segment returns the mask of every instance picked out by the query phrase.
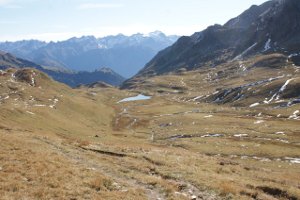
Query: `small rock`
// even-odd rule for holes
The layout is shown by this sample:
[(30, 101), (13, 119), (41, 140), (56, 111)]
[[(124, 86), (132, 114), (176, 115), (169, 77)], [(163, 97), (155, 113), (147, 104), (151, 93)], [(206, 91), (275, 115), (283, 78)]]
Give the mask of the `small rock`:
[(188, 186), (186, 184), (180, 184), (179, 183), (178, 188), (181, 192), (183, 190)]
[(171, 121), (170, 123), (166, 123), (158, 125), (161, 127), (168, 127), (173, 125)]
[(94, 136), (97, 138), (100, 136), (96, 135)]
[(197, 196), (193, 195), (191, 196), (191, 200), (196, 200), (197, 198)]

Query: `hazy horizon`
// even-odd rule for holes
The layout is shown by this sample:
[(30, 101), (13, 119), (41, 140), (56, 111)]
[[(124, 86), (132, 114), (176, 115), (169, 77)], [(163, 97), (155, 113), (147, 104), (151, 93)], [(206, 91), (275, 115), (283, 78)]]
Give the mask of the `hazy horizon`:
[(33, 39), (49, 42), (50, 41), (60, 41), (75, 37), (91, 35), (98, 38), (118, 34), (130, 35), (138, 33), (146, 34), (157, 30), (161, 31), (167, 35), (190, 35), (206, 28), (207, 26), (215, 24), (222, 24), (241, 13), (252, 5), (259, 5), (267, 0), (229, 0), (225, 2), (221, 2), (217, 0), (190, 0), (186, 1), (176, 0), (166, 0), (162, 1), (156, 0), (151, 1), (131, 0), (74, 0), (71, 2), (67, 0), (0, 0), (0, 24), (2, 28), (0, 35), (0, 41), (15, 41)]
[(135, 35), (140, 34), (144, 35), (145, 37), (152, 33), (159, 32), (160, 32), (166, 35), (167, 36), (180, 36), (182, 35), (171, 34), (167, 34), (159, 30), (153, 30), (155, 31), (151, 31), (147, 33), (144, 33), (138, 32), (131, 34), (125, 34), (121, 33), (113, 34), (109, 35), (99, 36), (98, 37), (94, 35), (84, 35), (72, 36), (64, 39), (58, 40), (42, 40), (33, 38), (16, 40), (15, 41), (11, 41), (5, 40), (7, 41), (1, 41), (0, 39), (0, 42), (15, 42), (25, 40), (39, 40), (39, 41), (48, 43), (53, 42), (55, 43), (68, 40), (74, 38), (90, 37), (94, 37), (98, 39), (104, 38), (106, 37), (122, 35), (130, 37)]

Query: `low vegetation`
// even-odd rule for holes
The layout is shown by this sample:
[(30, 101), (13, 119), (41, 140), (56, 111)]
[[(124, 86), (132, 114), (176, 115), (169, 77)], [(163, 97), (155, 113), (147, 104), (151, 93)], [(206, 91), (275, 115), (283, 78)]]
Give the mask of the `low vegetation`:
[[(251, 67), (263, 57), (239, 63), (189, 72), (182, 71), (177, 74), (172, 74), (150, 78), (134, 86), (132, 90), (120, 90), (110, 87), (100, 87), (71, 89), (50, 79), (36, 71), (27, 71), (27, 76), (35, 78), (22, 80), (15, 78), (15, 70), (4, 72), (0, 77), (0, 108), (0, 137), (1, 141), (0, 152), (0, 196), (5, 199), (165, 199), (300, 199), (300, 153), (299, 149), (300, 141), (299, 117), (296, 111), (300, 109), (299, 104), (287, 105), (295, 97), (292, 92), (299, 80), (299, 73), (296, 67), (289, 63), (281, 68), (270, 70), (265, 66)], [(248, 85), (240, 91), (245, 97), (238, 100), (226, 95), (226, 101), (216, 101), (217, 93), (243, 85)], [(149, 100), (118, 103), (121, 99), (138, 94), (142, 93), (153, 97)], [(290, 78), (292, 80), (276, 101), (266, 103)], [(282, 77), (268, 82), (251, 86), (247, 84), (271, 78)], [(255, 103), (260, 103), (255, 106), (250, 106)]]

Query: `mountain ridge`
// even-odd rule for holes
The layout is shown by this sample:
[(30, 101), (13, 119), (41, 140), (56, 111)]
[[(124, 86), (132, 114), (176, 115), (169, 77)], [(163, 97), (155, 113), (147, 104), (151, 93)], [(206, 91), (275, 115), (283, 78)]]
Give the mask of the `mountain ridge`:
[(0, 70), (4, 70), (10, 68), (15, 68), (19, 69), (28, 68), (34, 68), (47, 74), (55, 80), (66, 84), (71, 87), (75, 87), (81, 84), (90, 84), (99, 81), (103, 81), (109, 84), (116, 86), (120, 85), (125, 79), (121, 76), (109, 68), (100, 68), (92, 72), (88, 72), (80, 71), (79, 72), (64, 70), (48, 67), (46, 68), (27, 60), (15, 57), (12, 54), (0, 51)]
[(57, 67), (77, 71), (91, 71), (104, 66), (108, 66), (118, 73), (128, 78), (135, 74), (160, 50), (174, 43), (178, 38), (178, 36), (172, 35), (168, 36), (159, 31), (155, 31), (148, 34), (144, 34), (138, 33), (130, 36), (126, 36), (122, 34), (111, 36), (107, 36), (102, 38), (98, 38), (91, 36), (74, 37), (64, 41), (46, 43), (38, 40), (26, 40), (14, 42), (0, 42), (0, 49), (25, 59), (30, 60), (41, 65)]
[(242, 59), (245, 57), (259, 54), (280, 53), (289, 56), (297, 63), (299, 63), (299, 57), (297, 53), (300, 52), (299, 46), (300, 42), (300, 2), (296, 0), (275, 0), (268, 1), (259, 6), (252, 6), (237, 17), (231, 19), (223, 25), (217, 25), (210, 26), (206, 29), (200, 32), (196, 32), (190, 37), (186, 36), (179, 38), (178, 41), (171, 46), (161, 51), (150, 61), (144, 67), (134, 78), (152, 76), (164, 74), (184, 68), (188, 70), (196, 69), (208, 64), (212, 67), (236, 59)]

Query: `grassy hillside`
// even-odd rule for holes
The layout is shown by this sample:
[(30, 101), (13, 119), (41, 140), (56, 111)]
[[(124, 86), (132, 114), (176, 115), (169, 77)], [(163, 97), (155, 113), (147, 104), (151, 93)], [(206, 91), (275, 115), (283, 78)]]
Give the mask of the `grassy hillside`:
[[(299, 132), (298, 104), (288, 107), (278, 107), (276, 102), (249, 107), (252, 103), (261, 102), (274, 95), (265, 91), (271, 89), (274, 93), (284, 85), (288, 79), (294, 78), (286, 87), (286, 92), (280, 93), (281, 104), (294, 98), (292, 86), (297, 85), (298, 75), (297, 69), (290, 64), (274, 70), (256, 63), (269, 58), (256, 58), (243, 63), (246, 69), (236, 70), (240, 65), (230, 65), (201, 71), (185, 72), (150, 78), (132, 86), (132, 90), (120, 90), (111, 87), (105, 88), (100, 87), (73, 89), (49, 79), (46, 75), (32, 69), (1, 71), (0, 76), (0, 137), (2, 142), (0, 148), (0, 196), (4, 199), (157, 199), (300, 199), (299, 178), (299, 147), (300, 143)], [(228, 97), (229, 102), (214, 102), (214, 92), (260, 80), (283, 75), (287, 76), (242, 91), (247, 98), (236, 101)], [(139, 93), (152, 96), (150, 100), (117, 103), (122, 99)], [(255, 91), (250, 97), (250, 91)], [(200, 95), (210, 95), (204, 98)], [(257, 90), (264, 91), (264, 95)], [(222, 73), (217, 73), (222, 68)]]

